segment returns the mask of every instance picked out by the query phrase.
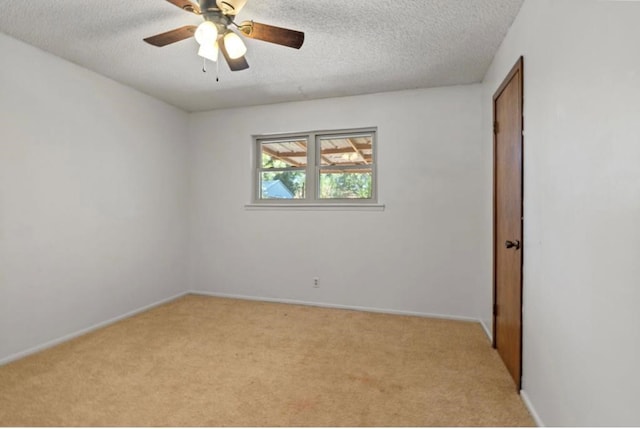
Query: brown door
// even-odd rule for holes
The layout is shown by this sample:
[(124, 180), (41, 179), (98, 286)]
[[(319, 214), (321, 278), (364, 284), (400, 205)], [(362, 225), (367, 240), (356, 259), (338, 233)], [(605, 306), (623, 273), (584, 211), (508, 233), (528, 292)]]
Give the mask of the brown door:
[(523, 159), (523, 61), (521, 57), (494, 96), (494, 324), (494, 346), (498, 351), (515, 382), (519, 391), (521, 387), (522, 355), (522, 213), (523, 189), (522, 185)]

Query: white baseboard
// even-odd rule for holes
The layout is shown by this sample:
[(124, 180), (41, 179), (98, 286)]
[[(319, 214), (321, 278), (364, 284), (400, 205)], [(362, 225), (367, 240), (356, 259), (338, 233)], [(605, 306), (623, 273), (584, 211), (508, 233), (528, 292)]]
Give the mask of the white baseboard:
[(487, 325), (485, 324), (484, 320), (480, 320), (480, 323), (485, 332), (491, 343), (493, 343), (493, 335), (491, 331)]
[(468, 322), (481, 323), (478, 319), (469, 317), (438, 314), (376, 308), (372, 307), (355, 306), (297, 300), (292, 299), (272, 298), (265, 297), (230, 294), (205, 291), (197, 291), (193, 290), (188, 293), (195, 295), (211, 296), (215, 297), (267, 302), (302, 305), (318, 307), (361, 311), (368, 312), (389, 314), (433, 318)]
[(101, 328), (132, 316), (177, 299), (188, 294), (186, 291), (168, 298), (161, 300), (126, 313), (91, 326), (87, 328), (71, 333), (50, 341), (48, 341), (42, 344), (0, 359), (0, 366), (52, 347)]
[(545, 427), (545, 425), (538, 414), (529, 397), (526, 391), (521, 389), (520, 394), (520, 395), (525, 405), (533, 418), (535, 422), (538, 427)]
[(313, 306), (318, 307), (360, 311), (398, 315), (424, 317), (478, 323), (480, 323), (487, 334), (491, 338), (488, 329), (480, 320), (470, 317), (447, 315), (440, 314), (387, 309), (316, 302), (290, 299), (273, 298), (253, 296), (219, 293), (204, 291), (187, 291), (142, 307), (83, 329), (46, 342), (42, 344), (0, 359), (0, 365), (3, 365), (49, 348), (96, 330), (179, 298), (188, 294), (257, 301)]

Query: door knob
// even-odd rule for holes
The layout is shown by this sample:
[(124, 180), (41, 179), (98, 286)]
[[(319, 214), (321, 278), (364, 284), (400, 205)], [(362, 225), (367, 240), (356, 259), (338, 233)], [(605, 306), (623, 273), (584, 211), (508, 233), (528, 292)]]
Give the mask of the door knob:
[(519, 240), (515, 240), (513, 241), (507, 240), (505, 243), (505, 247), (508, 249), (513, 248), (517, 249), (516, 250), (520, 248), (520, 242)]

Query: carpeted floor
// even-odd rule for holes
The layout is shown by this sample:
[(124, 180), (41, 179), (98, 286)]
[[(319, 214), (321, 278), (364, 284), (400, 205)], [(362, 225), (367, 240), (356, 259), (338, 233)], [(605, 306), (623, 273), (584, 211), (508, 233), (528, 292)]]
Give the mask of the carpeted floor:
[(0, 367), (0, 425), (9, 426), (528, 426), (534, 425), (503, 365), (478, 324), (301, 306), (255, 302), (190, 295), (45, 351)]

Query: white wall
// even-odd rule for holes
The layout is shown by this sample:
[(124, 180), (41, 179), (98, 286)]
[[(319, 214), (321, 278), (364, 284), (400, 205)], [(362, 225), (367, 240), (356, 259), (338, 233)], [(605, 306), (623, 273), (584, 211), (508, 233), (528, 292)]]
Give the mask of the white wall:
[[(518, 57), (525, 55), (525, 113), (524, 346), (524, 391), (543, 424), (555, 426), (640, 425), (640, 374), (637, 367), (640, 356), (640, 313), (637, 309), (640, 293), (640, 58), (637, 51), (640, 38), (640, 3), (587, 0), (527, 0), (486, 76), (484, 86), (485, 183), (490, 183), (491, 131), (491, 96)], [(490, 285), (486, 285), (483, 318), (490, 321)], [(485, 206), (485, 227), (490, 227), (490, 213)]]
[(29, 349), (187, 290), (185, 280), (187, 181), (186, 154), (187, 114), (100, 76), (0, 34), (1, 65), (0, 70), (0, 362)]
[[(466, 317), (478, 317), (476, 301), (485, 288), (478, 273), (489, 269), (481, 233), (484, 190), (481, 131), (481, 87), (477, 85), (425, 90), (409, 91), (217, 111), (191, 115), (191, 157), (193, 202), (191, 224), (191, 286), (194, 290), (225, 294)], [(384, 211), (247, 211), (243, 206), (250, 201), (252, 134), (361, 127), (378, 126), (379, 201), (387, 206)], [(320, 277), (320, 289), (311, 288), (314, 276)]]

